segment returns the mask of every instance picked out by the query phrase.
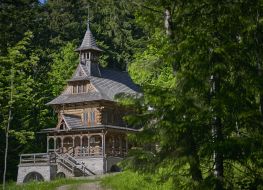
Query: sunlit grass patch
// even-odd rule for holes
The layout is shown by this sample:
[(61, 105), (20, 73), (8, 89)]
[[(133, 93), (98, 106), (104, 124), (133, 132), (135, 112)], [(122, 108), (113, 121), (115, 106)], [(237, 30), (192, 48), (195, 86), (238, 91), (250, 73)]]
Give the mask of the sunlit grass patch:
[[(76, 184), (87, 183), (95, 180), (81, 179), (69, 179), (65, 178), (63, 179), (59, 179), (48, 182), (38, 182), (34, 181), (29, 183), (24, 184), (20, 184), (18, 185), (14, 182), (8, 183), (6, 187), (6, 190), (55, 190), (57, 187), (69, 184)], [(2, 189), (2, 185), (0, 185), (0, 189)]]

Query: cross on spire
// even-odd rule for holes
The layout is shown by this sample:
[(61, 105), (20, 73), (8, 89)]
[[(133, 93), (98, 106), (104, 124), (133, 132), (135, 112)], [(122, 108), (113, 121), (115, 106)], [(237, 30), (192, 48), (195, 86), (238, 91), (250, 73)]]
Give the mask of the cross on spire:
[(89, 7), (90, 7), (88, 3), (88, 13), (87, 26), (87, 30), (90, 30), (90, 19), (89, 14), (90, 10)]
[(76, 50), (76, 51), (80, 51), (89, 50), (100, 52), (102, 51), (101, 49), (97, 47), (95, 38), (94, 37), (90, 29), (90, 13), (89, 4), (88, 7), (88, 12), (87, 25), (87, 29), (84, 37), (80, 46)]

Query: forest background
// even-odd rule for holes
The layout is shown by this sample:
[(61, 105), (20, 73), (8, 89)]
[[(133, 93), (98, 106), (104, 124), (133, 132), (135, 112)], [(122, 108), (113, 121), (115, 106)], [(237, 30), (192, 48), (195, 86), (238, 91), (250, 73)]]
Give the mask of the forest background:
[(143, 96), (119, 98), (121, 103), (135, 108), (137, 115), (126, 117), (127, 122), (135, 126), (143, 126), (143, 131), (129, 138), (137, 146), (130, 152), (130, 156), (123, 164), (124, 169), (128, 170), (139, 178), (161, 185), (166, 189), (263, 189), (263, 69), (263, 0), (231, 0), (227, 1), (207, 0), (172, 1), (166, 0), (77, 0), (49, 0), (42, 2), (35, 0), (3, 0), (0, 4), (0, 137), (0, 175), (2, 180), (4, 164), (5, 140), (8, 123), (10, 123), (8, 160), (7, 165), (7, 180), (15, 180), (20, 153), (45, 152), (45, 136), (36, 133), (42, 129), (55, 126), (57, 120), (56, 115), (51, 108), (45, 105), (62, 91), (68, 79), (78, 64), (78, 55), (74, 51), (81, 41), (86, 29), (88, 10), (90, 17), (90, 26), (99, 46), (104, 52), (100, 59), (100, 66), (129, 72), (134, 82), (141, 86)]

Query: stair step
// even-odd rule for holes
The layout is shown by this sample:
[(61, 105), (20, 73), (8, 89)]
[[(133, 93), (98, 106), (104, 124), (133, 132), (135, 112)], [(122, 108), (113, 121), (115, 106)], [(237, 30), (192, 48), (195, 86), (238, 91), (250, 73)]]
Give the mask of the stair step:
[(78, 161), (72, 156), (66, 153), (60, 153), (54, 152), (56, 157), (57, 163), (59, 163), (60, 167), (66, 170), (74, 176), (86, 176), (95, 175), (95, 173), (94, 173), (89, 169), (87, 167), (84, 163)]

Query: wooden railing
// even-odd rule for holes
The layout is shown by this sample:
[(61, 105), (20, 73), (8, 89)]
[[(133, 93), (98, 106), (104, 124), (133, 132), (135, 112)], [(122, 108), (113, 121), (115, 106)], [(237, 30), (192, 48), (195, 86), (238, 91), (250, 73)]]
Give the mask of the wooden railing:
[(106, 155), (108, 156), (112, 156), (123, 157), (127, 156), (126, 148), (121, 148), (123, 149), (119, 148), (115, 147), (116, 148), (107, 148), (106, 151)]
[(53, 152), (49, 153), (45, 153), (25, 154), (21, 154), (20, 157), (20, 162), (21, 166), (23, 164), (27, 165), (28, 164), (32, 165), (32, 164), (36, 165), (40, 165), (53, 163), (57, 163), (59, 164), (73, 174), (74, 174), (75, 169), (76, 169), (80, 170), (83, 174), (84, 175), (96, 175), (89, 169), (88, 169), (84, 163), (77, 160), (74, 157), (67, 153), (59, 153), (55, 151)]
[(56, 159), (61, 165), (67, 169), (72, 173), (74, 173), (74, 169), (78, 169), (83, 172), (83, 175), (94, 175), (96, 174), (92, 172), (92, 171), (88, 169), (84, 163), (78, 161), (73, 157), (68, 154), (60, 154), (56, 152), (53, 153), (56, 155), (57, 159)]
[(47, 153), (35, 153), (33, 154), (21, 154), (20, 157), (20, 164), (47, 164), (55, 162), (55, 158), (49, 154)]
[(76, 147), (75, 150), (75, 156), (84, 157), (94, 156), (94, 157), (98, 156), (102, 156), (103, 155), (103, 151), (102, 147), (94, 147), (86, 148)]

